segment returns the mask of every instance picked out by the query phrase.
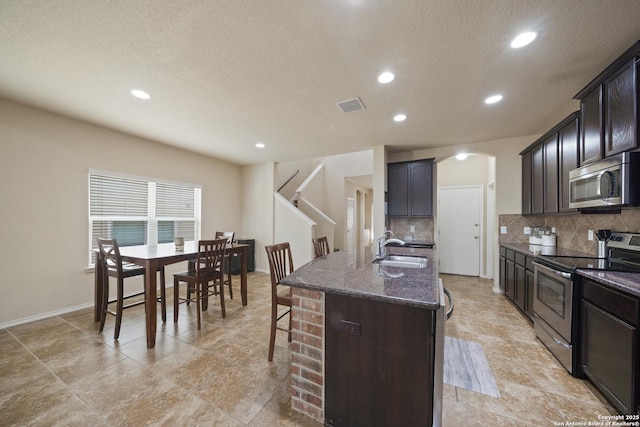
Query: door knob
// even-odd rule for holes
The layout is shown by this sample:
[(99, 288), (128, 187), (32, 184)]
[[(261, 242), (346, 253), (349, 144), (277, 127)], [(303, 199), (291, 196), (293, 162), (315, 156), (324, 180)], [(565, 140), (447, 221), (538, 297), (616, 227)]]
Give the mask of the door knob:
[(478, 236), (474, 236), (475, 239), (478, 239), (480, 237)]

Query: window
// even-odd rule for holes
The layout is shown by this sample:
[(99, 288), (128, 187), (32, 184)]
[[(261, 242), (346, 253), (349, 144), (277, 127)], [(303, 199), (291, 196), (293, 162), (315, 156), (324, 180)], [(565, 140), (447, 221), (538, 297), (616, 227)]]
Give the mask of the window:
[(115, 238), (121, 247), (127, 246), (173, 242), (175, 237), (184, 237), (185, 241), (200, 239), (200, 203), (201, 187), (190, 184), (155, 181), (140, 177), (134, 177), (105, 172), (90, 171), (89, 176), (89, 264), (94, 265), (97, 246), (97, 238)]

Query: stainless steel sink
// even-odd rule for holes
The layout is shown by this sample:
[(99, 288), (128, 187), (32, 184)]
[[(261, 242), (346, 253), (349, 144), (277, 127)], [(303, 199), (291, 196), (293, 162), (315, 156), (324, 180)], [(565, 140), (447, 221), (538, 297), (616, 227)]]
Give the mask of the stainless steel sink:
[(394, 255), (389, 255), (382, 258), (377, 259), (372, 262), (384, 266), (392, 267), (411, 268), (426, 268), (427, 264), (427, 258), (421, 257), (408, 256)]

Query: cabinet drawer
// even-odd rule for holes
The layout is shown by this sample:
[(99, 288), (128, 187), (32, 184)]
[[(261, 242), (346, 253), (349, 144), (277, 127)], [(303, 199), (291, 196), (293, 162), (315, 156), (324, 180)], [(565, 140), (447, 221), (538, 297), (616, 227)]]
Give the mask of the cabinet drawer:
[(526, 264), (526, 255), (518, 252), (515, 252), (515, 260), (516, 264), (518, 264), (524, 267)]
[(638, 315), (640, 308), (640, 300), (616, 291), (589, 280), (583, 280), (583, 289), (582, 293), (583, 297), (598, 306), (633, 325), (638, 325)]
[(533, 271), (534, 269), (533, 262), (535, 261), (535, 257), (529, 256), (526, 257), (526, 262), (525, 266), (527, 270)]
[(507, 249), (505, 247), (501, 246), (500, 245), (499, 252), (500, 256), (502, 257), (506, 257), (506, 255)]
[(515, 251), (510, 249), (506, 249), (506, 252), (505, 257), (510, 260), (513, 261), (515, 261)]

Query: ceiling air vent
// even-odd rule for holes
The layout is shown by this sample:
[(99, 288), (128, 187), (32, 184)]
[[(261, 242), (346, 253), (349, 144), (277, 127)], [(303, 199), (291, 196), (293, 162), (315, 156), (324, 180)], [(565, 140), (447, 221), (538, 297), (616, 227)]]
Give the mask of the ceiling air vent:
[(356, 98), (351, 99), (340, 102), (336, 104), (341, 110), (344, 114), (359, 111), (366, 109), (364, 105), (360, 99), (356, 97)]

